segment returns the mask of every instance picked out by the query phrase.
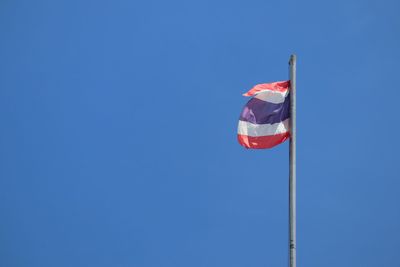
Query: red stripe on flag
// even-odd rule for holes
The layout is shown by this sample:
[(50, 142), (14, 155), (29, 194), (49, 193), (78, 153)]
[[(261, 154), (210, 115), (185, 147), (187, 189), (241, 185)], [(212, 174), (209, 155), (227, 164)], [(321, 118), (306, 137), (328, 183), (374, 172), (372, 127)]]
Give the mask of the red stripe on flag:
[(279, 81), (279, 82), (260, 84), (259, 84), (255, 86), (246, 93), (242, 95), (245, 96), (252, 96), (258, 93), (259, 92), (266, 90), (282, 92), (284, 92), (289, 89), (290, 83), (290, 81)]
[(238, 134), (237, 138), (238, 138), (239, 143), (243, 146), (247, 148), (254, 149), (260, 149), (271, 148), (285, 141), (290, 137), (290, 132), (285, 133), (267, 136), (262, 136), (256, 137)]

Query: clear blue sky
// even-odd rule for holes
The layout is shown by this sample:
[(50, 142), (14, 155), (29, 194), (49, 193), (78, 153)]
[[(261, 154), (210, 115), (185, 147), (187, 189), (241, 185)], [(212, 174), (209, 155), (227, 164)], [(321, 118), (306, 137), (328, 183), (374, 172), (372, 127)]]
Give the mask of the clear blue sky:
[(11, 267), (109, 267), (198, 267), (287, 266), (288, 142), (271, 150), (254, 151), (242, 149), (236, 142), (236, 129), (240, 111), (247, 100), (241, 94), (257, 83), (288, 79), (288, 57), (294, 52), (298, 54), (298, 266), (317, 267), (398, 266), (398, 241), (400, 237), (399, 113), (400, 16), (400, 2), (393, 0), (356, 1), (352, 0), (324, 1), (227, 1), (176, 1), (8, 1), (0, 3), (0, 266)]

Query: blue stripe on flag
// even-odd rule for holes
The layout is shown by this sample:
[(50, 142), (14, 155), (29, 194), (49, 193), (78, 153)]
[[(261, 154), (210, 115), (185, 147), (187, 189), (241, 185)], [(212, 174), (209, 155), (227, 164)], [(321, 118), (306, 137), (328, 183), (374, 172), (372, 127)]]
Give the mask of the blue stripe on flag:
[(245, 121), (256, 124), (270, 124), (282, 122), (290, 117), (289, 110), (290, 98), (289, 94), (283, 103), (275, 104), (268, 102), (255, 98), (250, 99), (244, 108), (240, 116), (240, 120)]

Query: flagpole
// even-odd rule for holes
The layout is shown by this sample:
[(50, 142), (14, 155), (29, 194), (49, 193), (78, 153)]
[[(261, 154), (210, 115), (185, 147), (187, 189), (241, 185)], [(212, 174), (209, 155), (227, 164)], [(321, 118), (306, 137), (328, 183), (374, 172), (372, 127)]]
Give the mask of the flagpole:
[(291, 135), (289, 147), (289, 213), (289, 267), (296, 267), (296, 55), (291, 55), (289, 63), (290, 67), (290, 127)]

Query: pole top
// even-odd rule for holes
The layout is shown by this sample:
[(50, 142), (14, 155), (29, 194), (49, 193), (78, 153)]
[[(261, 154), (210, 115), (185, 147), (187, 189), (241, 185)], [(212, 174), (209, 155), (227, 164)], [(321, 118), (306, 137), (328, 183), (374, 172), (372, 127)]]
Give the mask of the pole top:
[(296, 63), (297, 56), (295, 55), (297, 54), (293, 54), (290, 56), (289, 65), (292, 65)]

